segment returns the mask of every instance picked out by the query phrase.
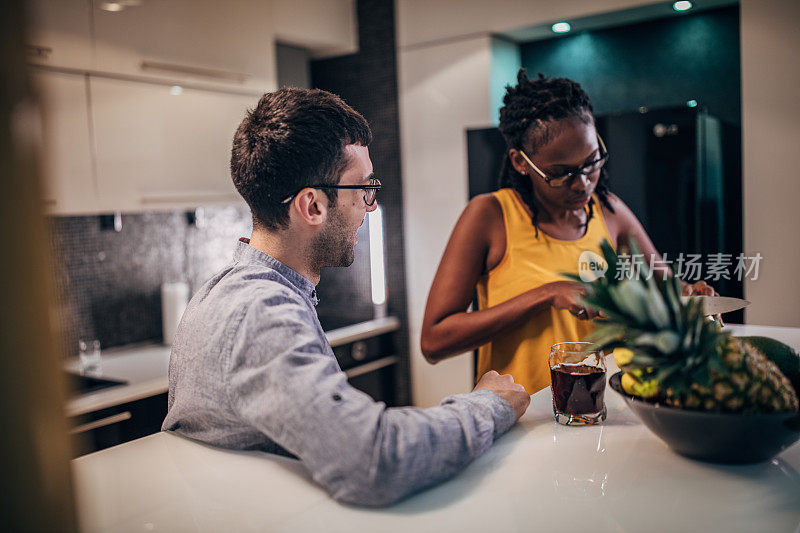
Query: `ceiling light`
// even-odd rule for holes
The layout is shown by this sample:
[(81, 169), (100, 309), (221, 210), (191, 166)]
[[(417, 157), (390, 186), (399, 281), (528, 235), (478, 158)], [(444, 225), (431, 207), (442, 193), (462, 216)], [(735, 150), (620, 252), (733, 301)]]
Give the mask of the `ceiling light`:
[(183, 90), (181, 86), (177, 85), (175, 85), (170, 88), (170, 94), (176, 96), (182, 94)]
[(691, 108), (696, 107), (697, 107), (698, 103), (696, 100), (692, 99), (693, 100), (688, 100), (686, 103), (687, 106)]
[(566, 33), (570, 31), (571, 27), (569, 23), (565, 22), (559, 22), (552, 25), (552, 31), (556, 33)]
[(690, 10), (693, 6), (693, 2), (686, 0), (678, 1), (673, 3), (673, 10), (680, 12)]
[(117, 12), (122, 11), (125, 7), (121, 3), (115, 2), (104, 2), (100, 5), (100, 9), (111, 12)]

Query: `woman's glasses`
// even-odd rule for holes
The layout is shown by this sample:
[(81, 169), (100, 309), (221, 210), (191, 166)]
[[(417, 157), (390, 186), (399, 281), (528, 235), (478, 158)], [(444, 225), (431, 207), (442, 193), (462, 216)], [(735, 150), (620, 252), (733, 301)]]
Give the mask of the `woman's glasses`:
[(566, 185), (578, 174), (586, 175), (590, 175), (596, 172), (602, 168), (608, 160), (609, 155), (602, 139), (598, 133), (597, 137), (600, 150), (600, 157), (580, 167), (556, 176), (550, 176), (539, 169), (531, 160), (523, 150), (518, 150), (525, 160), (545, 181), (550, 187), (562, 187)]
[(368, 185), (311, 185), (303, 187), (296, 192), (285, 198), (280, 204), (286, 204), (291, 202), (294, 197), (305, 188), (324, 189), (364, 189), (364, 201), (367, 206), (372, 206), (375, 202), (377, 196), (377, 192), (381, 189), (381, 183), (380, 179), (372, 177), (370, 180)]

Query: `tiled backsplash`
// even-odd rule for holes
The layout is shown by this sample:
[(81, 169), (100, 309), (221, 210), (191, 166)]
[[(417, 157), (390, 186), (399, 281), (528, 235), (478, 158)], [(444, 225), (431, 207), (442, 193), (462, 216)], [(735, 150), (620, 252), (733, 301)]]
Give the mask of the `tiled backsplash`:
[(169, 281), (187, 281), (193, 291), (214, 272), (230, 260), (236, 237), (250, 235), (250, 217), (246, 207), (204, 208), (203, 227), (189, 226), (184, 212), (156, 212), (123, 216), (122, 231), (102, 230), (97, 216), (73, 217), (55, 217), (51, 219), (53, 254), (56, 271), (59, 325), (69, 354), (75, 354), (78, 338), (98, 338), (103, 348), (148, 340), (161, 340), (160, 284)]
[[(67, 355), (76, 354), (78, 339), (98, 338), (103, 348), (145, 341), (160, 341), (162, 337), (160, 286), (165, 281), (188, 281), (192, 294), (218, 270), (230, 262), (238, 237), (250, 236), (251, 222), (247, 207), (205, 207), (199, 225), (189, 225), (184, 211), (123, 215), (122, 231), (102, 230), (97, 216), (51, 218), (53, 255), (55, 263), (59, 326)], [(367, 224), (360, 229), (355, 263), (348, 269), (325, 269), (318, 290), (320, 301), (318, 312), (324, 322), (354, 321), (372, 318), (370, 287)]]

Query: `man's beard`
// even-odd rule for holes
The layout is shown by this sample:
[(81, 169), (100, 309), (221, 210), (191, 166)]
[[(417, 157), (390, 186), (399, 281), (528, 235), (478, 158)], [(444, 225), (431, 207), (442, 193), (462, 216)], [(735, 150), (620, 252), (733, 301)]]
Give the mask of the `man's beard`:
[(329, 213), (329, 219), (322, 231), (313, 239), (311, 251), (313, 258), (313, 264), (319, 269), (326, 267), (348, 267), (354, 262), (354, 251), (353, 232), (342, 215), (335, 206)]

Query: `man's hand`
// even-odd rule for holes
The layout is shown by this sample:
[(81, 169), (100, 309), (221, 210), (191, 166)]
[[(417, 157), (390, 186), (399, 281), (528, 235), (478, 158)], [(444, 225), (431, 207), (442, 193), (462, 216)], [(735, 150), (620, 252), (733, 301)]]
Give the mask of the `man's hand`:
[(530, 397), (527, 393), (522, 385), (515, 383), (513, 377), (509, 374), (500, 375), (497, 371), (491, 370), (483, 375), (476, 385), (474, 390), (483, 389), (494, 391), (510, 403), (514, 410), (518, 419), (524, 414), (530, 403)]

